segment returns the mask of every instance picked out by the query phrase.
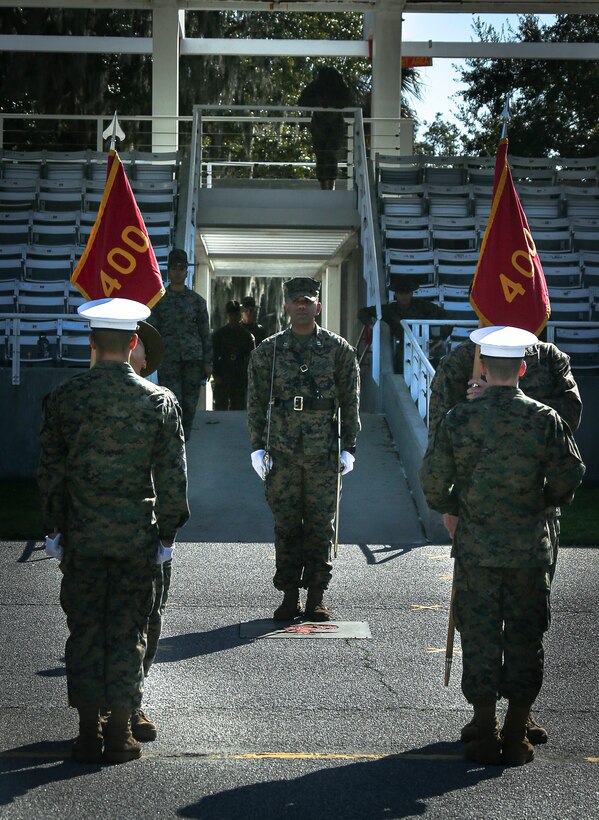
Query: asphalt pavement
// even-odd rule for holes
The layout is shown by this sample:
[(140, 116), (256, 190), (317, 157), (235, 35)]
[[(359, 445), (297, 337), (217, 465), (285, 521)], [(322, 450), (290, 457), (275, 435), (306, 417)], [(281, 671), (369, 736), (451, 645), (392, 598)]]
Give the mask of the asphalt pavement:
[(534, 763), (516, 769), (478, 766), (464, 761), (458, 732), (471, 713), (459, 689), (461, 668), (458, 637), (449, 688), (443, 686), (444, 652), (452, 567), (448, 544), (427, 543), (383, 418), (365, 415), (354, 472), (344, 479), (340, 546), (328, 599), (340, 623), (367, 625), (371, 637), (337, 638), (311, 633), (274, 640), (264, 628), (280, 598), (271, 583), (274, 566), (271, 520), (260, 481), (251, 469), (243, 414), (199, 413), (188, 453), (192, 518), (180, 536), (175, 559), (170, 604), (156, 662), (147, 681), (143, 707), (159, 726), (158, 740), (145, 745), (142, 759), (122, 766), (80, 765), (70, 760), (70, 745), (76, 733), (76, 712), (67, 706), (64, 666), (65, 619), (58, 602), (60, 572), (56, 560), (45, 558), (40, 541), (0, 543), (4, 571), (0, 575), (0, 818), (99, 820), (184, 817), (211, 820), (381, 820), (418, 817), (471, 820), (599, 818), (599, 723), (596, 610), (599, 594), (599, 550), (562, 548), (553, 593), (553, 620), (547, 637), (545, 683), (536, 705), (536, 718), (549, 729), (549, 744), (537, 748)]

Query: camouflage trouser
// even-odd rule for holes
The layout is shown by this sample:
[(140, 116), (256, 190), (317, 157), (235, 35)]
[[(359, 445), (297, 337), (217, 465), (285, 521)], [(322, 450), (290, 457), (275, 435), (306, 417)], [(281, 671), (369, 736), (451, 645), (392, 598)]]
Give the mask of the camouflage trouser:
[(155, 567), (154, 590), (154, 603), (147, 623), (146, 638), (147, 645), (143, 664), (145, 677), (154, 661), (158, 646), (171, 581), (172, 559)]
[(182, 422), (186, 441), (190, 437), (195, 414), (200, 395), (201, 387), (205, 377), (204, 363), (200, 361), (180, 361), (163, 365), (158, 372), (159, 384), (168, 388), (174, 393), (178, 400), (182, 411)]
[(265, 481), (265, 495), (274, 517), (275, 530), (276, 571), (273, 580), (275, 588), (283, 591), (300, 587), (314, 587), (326, 589), (330, 580), (332, 565), (330, 558), (334, 529), (333, 521), (336, 509), (337, 475), (337, 456), (308, 458), (301, 455), (293, 456), (272, 452), (273, 466)]
[(66, 644), (66, 663), (68, 698), (71, 706), (97, 705), (108, 708), (138, 708), (141, 702), (143, 687), (143, 661), (146, 647), (145, 632), (147, 622), (153, 603), (155, 566), (149, 560), (87, 559), (68, 552), (61, 564), (63, 575), (60, 597), (61, 605), (66, 615), (69, 634)]
[(242, 379), (238, 383), (226, 382), (218, 384), (213, 383), (213, 410), (245, 410), (247, 406), (247, 381)]
[(454, 574), (454, 598), (453, 611), (456, 629), (460, 632), (463, 658), (462, 691), (471, 704), (489, 705), (502, 697), (522, 705), (533, 703), (542, 686), (544, 660), (543, 635), (550, 623), (550, 583), (548, 569), (543, 567), (503, 568), (465, 567), (456, 559)]

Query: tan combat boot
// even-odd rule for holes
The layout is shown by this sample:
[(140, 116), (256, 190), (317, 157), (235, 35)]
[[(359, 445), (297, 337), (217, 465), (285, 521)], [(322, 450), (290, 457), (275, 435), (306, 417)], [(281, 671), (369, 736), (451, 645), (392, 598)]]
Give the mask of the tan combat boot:
[(467, 743), (465, 749), (465, 758), (471, 761), (489, 765), (501, 765), (501, 742), (495, 704), (490, 705), (474, 705), (474, 720), (477, 730), (476, 737)]
[(154, 741), (157, 736), (157, 728), (155, 724), (146, 717), (142, 709), (140, 708), (132, 711), (131, 716), (131, 731), (134, 738), (139, 741), (143, 742)]
[(502, 731), (502, 759), (504, 764), (510, 766), (519, 766), (534, 760), (534, 748), (528, 740), (526, 735), (528, 718), (530, 713), (530, 706), (516, 705), (510, 700)]
[(131, 709), (113, 707), (108, 720), (104, 728), (104, 761), (110, 763), (123, 763), (140, 758), (142, 751), (142, 747), (132, 734), (130, 721)]
[[(548, 734), (545, 728), (538, 724), (535, 720), (531, 711), (527, 719), (526, 730), (527, 739), (534, 745), (545, 744), (548, 740)], [(461, 731), (461, 741), (466, 742), (473, 740), (477, 737), (478, 730), (474, 716), (469, 722), (464, 725)]]
[(274, 611), (273, 619), (277, 621), (290, 621), (303, 614), (300, 602), (299, 593), (299, 588), (285, 590), (283, 600), (280, 606)]
[(305, 610), (305, 618), (309, 620), (318, 621), (328, 621), (332, 619), (333, 615), (332, 611), (323, 603), (324, 590), (319, 588), (310, 587), (308, 591)]
[(72, 752), (72, 757), (79, 762), (86, 763), (100, 763), (103, 759), (102, 754), (103, 738), (100, 724), (99, 709), (98, 705), (78, 706), (79, 722), (79, 734), (73, 745)]

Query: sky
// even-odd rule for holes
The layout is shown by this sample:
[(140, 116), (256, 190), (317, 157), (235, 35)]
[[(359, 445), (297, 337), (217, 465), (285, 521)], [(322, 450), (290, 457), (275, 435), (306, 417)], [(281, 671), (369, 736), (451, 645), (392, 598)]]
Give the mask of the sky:
[[(511, 14), (483, 14), (477, 15), (457, 13), (453, 14), (405, 13), (402, 28), (402, 37), (403, 41), (471, 42), (473, 38), (472, 20), (476, 15), (499, 31), (508, 20), (516, 30), (518, 15)], [(441, 112), (447, 121), (459, 124), (456, 119), (457, 101), (449, 98), (465, 86), (458, 81), (459, 75), (452, 65), (464, 63), (453, 59), (444, 59), (434, 58), (432, 67), (418, 68), (424, 87), (422, 101), (411, 100), (420, 121), (434, 122), (436, 112)], [(538, 15), (543, 23), (550, 23), (554, 19), (554, 15)]]

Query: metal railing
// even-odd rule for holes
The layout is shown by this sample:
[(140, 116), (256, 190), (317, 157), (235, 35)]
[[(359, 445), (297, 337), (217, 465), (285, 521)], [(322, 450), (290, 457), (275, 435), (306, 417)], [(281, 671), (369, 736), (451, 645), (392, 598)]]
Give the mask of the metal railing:
[[(435, 370), (428, 358), (430, 335), (430, 327), (448, 326), (473, 329), (479, 326), (478, 320), (460, 320), (457, 325), (455, 320), (431, 319), (427, 320), (402, 320), (401, 325), (404, 331), (404, 365), (403, 378), (417, 407), (420, 416), (428, 427), (429, 417), (429, 406), (432, 380), (435, 374)], [(549, 322), (546, 327), (546, 342), (556, 343), (556, 330), (561, 328), (584, 329), (596, 329), (599, 338), (599, 322), (595, 321), (581, 322), (558, 321), (560, 322)]]

